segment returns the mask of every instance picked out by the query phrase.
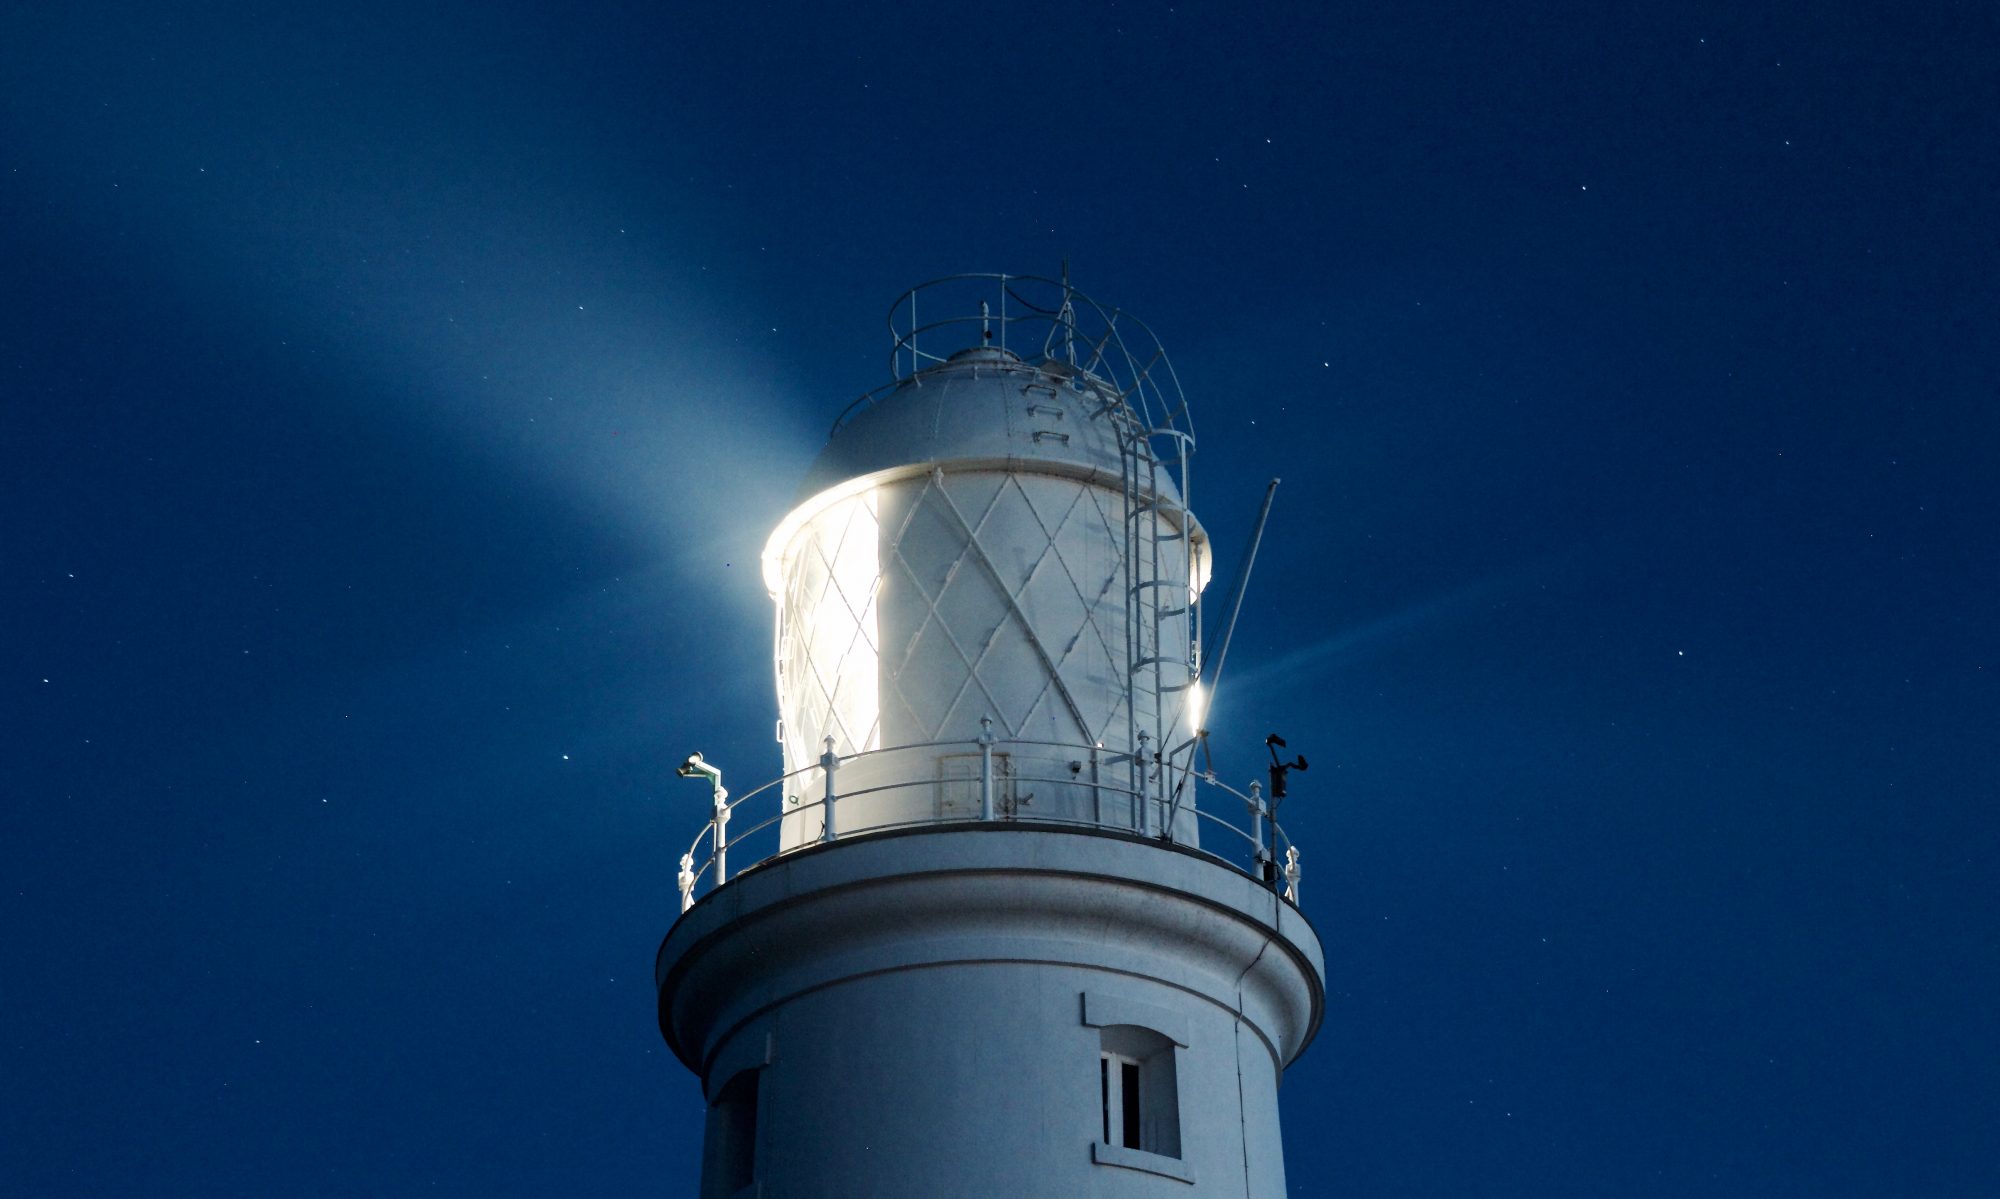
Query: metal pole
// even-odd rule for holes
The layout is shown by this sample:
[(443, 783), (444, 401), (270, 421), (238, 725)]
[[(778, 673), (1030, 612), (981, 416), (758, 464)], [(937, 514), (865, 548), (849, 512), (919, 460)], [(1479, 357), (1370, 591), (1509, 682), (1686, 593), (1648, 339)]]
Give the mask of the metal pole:
[(1136, 788), (1138, 807), (1137, 830), (1142, 837), (1150, 834), (1150, 816), (1148, 808), (1150, 799), (1149, 788), (1148, 754), (1147, 750), (1150, 739), (1148, 732), (1141, 731), (1137, 737), (1138, 751), (1135, 760), (1138, 772), (1138, 779)]
[(1101, 785), (1100, 761), (1102, 748), (1101, 744), (1093, 743), (1090, 754), (1090, 783), (1093, 821), (1100, 825), (1104, 823), (1103, 800)]
[[(726, 826), (730, 813), (727, 801), (728, 793), (721, 784), (722, 774), (720, 769), (705, 761), (700, 753), (696, 752), (683, 761), (675, 772), (682, 777), (706, 779), (710, 783), (712, 800), (711, 827), (713, 851), (711, 857), (717, 869), (715, 885), (719, 886), (727, 880), (726, 857)], [(683, 858), (683, 904), (691, 903), (691, 891), (694, 879), (690, 871), (691, 858)]]
[(719, 784), (719, 771), (713, 788), (715, 857), (716, 865), (716, 885), (720, 886), (727, 881), (726, 850), (726, 827), (731, 815), (727, 790)]
[(820, 760), (824, 778), (823, 823), (822, 843), (832, 843), (836, 838), (835, 809), (836, 796), (835, 785), (835, 775), (840, 759), (833, 753), (834, 737), (828, 736), (824, 739), (825, 749)]
[(1215, 670), (1210, 676), (1207, 696), (1208, 711), (1203, 713), (1204, 728), (1213, 710), (1226, 657), (1261, 542), (1262, 537), (1280, 480), (1275, 478), (1269, 483), (1245, 558), (1243, 569), (1238, 581), (1228, 621), (1217, 657)]
[(982, 716), (980, 723), (982, 731), (978, 739), (981, 755), (981, 820), (989, 822), (995, 819), (995, 802), (993, 790), (993, 747), (995, 739), (991, 731), (992, 720)]
[(1264, 833), (1264, 813), (1260, 782), (1252, 781), (1249, 785), (1249, 796), (1247, 804), (1252, 828), (1254, 871), (1260, 881), (1270, 881), (1266, 865), (1269, 860)]

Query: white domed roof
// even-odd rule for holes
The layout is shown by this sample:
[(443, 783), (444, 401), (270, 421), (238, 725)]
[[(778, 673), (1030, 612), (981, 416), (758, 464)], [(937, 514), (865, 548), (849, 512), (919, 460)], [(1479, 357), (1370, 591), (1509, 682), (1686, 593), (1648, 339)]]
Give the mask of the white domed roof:
[[(1122, 491), (1126, 472), (1121, 460), (1121, 438), (1131, 438), (1144, 454), (1152, 454), (1150, 444), (1131, 425), (1135, 417), (1112, 385), (1057, 358), (1031, 362), (1004, 348), (979, 346), (956, 352), (944, 362), (903, 379), (887, 391), (861, 401), (836, 428), (802, 481), (793, 512), (774, 530), (765, 551), (765, 583), (777, 594), (776, 561), (793, 530), (829, 504), (885, 481), (944, 470), (992, 470), (1063, 475)], [(1141, 490), (1151, 487), (1168, 510), (1179, 507), (1179, 493), (1168, 470), (1142, 471)]]
[(856, 411), (836, 429), (804, 479), (798, 497), (801, 502), (848, 480), (902, 467), (985, 464), (1105, 475), (1110, 486), (1118, 486), (1121, 474), (1118, 434), (1106, 402), (1115, 400), (1102, 383), (1058, 362), (1028, 363), (1008, 350), (980, 346), (954, 354), (946, 363), (914, 375)]

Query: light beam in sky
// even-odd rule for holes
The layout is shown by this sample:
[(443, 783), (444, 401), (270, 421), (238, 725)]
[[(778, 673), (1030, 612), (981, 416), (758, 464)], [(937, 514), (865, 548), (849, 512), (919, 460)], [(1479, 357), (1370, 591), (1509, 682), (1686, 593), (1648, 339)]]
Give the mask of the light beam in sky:
[[(1439, 625), (1464, 618), (1472, 609), (1520, 589), (1527, 579), (1527, 570), (1517, 570), (1489, 576), (1338, 630), (1328, 636), (1285, 653), (1274, 660), (1252, 668), (1230, 679), (1233, 689), (1254, 686), (1283, 687), (1287, 680), (1315, 681), (1325, 678), (1322, 665), (1331, 659), (1360, 657), (1401, 640), (1411, 639)], [(1320, 668), (1316, 674), (1308, 668)]]

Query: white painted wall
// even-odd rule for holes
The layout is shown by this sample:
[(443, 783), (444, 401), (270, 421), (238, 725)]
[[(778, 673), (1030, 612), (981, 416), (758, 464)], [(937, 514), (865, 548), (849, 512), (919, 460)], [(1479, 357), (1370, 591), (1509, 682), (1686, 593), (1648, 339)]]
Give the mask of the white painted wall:
[[(781, 857), (714, 892), (683, 917), (661, 950), (662, 1030), (714, 1096), (740, 1068), (761, 1068), (757, 1192), (766, 1197), (1099, 1195), (1282, 1196), (1283, 1166), (1276, 1107), (1278, 1073), (1315, 1031), (1324, 998), (1318, 939), (1297, 911), (1236, 870), (1189, 852), (1104, 833), (987, 826), (869, 837)], [(1099, 1030), (1086, 1022), (1086, 994), (1097, 1012), (1136, 1012), (1187, 1044), (1176, 1051), (1181, 1154), (1158, 1174), (1093, 1160), (1100, 1135)]]

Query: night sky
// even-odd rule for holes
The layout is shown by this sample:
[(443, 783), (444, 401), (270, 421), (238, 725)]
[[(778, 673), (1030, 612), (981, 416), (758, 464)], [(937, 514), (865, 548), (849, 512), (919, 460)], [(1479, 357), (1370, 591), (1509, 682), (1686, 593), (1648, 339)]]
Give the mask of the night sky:
[(2000, 9), (1943, 2), (1881, 5), (956, 6), (15, 4), (0, 17), (0, 731), (0, 1187), (19, 1195), (691, 1195), (700, 1157), (698, 1087), (658, 1039), (651, 968), (706, 796), (672, 767), (698, 748), (741, 784), (777, 773), (768, 603), (754, 561), (836, 413), (887, 377), (886, 308), (905, 286), (957, 270), (1056, 274), (1146, 320), (1172, 354), (1201, 436), (1193, 495), (1228, 582), (1269, 477), (1284, 478), (1213, 720), (1217, 769), (1247, 783), (1273, 730), (1312, 761), (1281, 816), (1304, 852), (1303, 904), (1328, 946), (1328, 1021), (1282, 1090), (1291, 1190), (1303, 1196), (1986, 1196), (2000, 1192), (1992, 1134), (2000, 1093), (2000, 571), (1993, 458), (2000, 441)]

